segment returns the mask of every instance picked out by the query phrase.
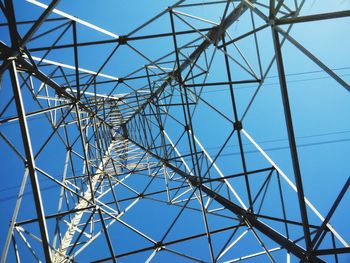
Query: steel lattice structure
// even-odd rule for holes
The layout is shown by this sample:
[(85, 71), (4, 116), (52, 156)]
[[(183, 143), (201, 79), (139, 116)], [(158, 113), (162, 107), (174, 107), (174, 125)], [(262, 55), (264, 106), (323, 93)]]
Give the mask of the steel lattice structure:
[[(127, 34), (121, 36), (61, 11), (59, 0), (53, 0), (47, 5), (34, 0), (28, 0), (41, 14), (31, 20), (19, 20), (13, 0), (0, 1), (3, 33), (0, 40), (1, 75), (0, 134), (3, 151), (16, 158), (17, 168), (24, 171), (14, 210), (9, 227), (0, 226), (8, 232), (2, 255), (2, 262), (26, 261), (67, 262), (75, 261), (116, 262), (164, 261), (235, 262), (244, 260), (282, 262), (338, 262), (349, 258), (349, 232), (340, 231), (332, 223), (333, 216), (342, 202), (350, 183), (342, 181), (329, 209), (320, 211), (304, 190), (306, 181), (317, 181), (317, 175), (303, 172), (294, 124), (296, 120), (291, 101), (287, 69), (291, 56), (284, 53), (284, 46), (291, 47), (333, 81), (335, 89), (350, 90), (347, 80), (293, 36), (293, 28), (303, 25), (349, 18), (350, 10), (337, 10), (309, 15), (306, 0), (269, 0), (179, 1), (154, 16)], [(288, 138), (287, 165), (274, 159), (255, 138), (254, 125), (257, 117), (247, 117), (272, 73), (277, 72), (281, 119), (275, 126), (283, 130)], [(130, 71), (122, 75), (110, 73), (112, 67), (120, 67), (121, 63)], [(244, 99), (238, 89), (252, 86), (254, 91)], [(207, 12), (217, 13), (217, 21), (207, 19)], [(87, 59), (96, 67), (87, 70), (83, 65)], [(225, 96), (219, 96), (215, 89), (225, 88)], [(256, 151), (252, 156), (247, 150), (250, 146)], [(233, 144), (235, 155), (228, 155)], [(43, 191), (43, 180), (50, 190)], [(122, 59), (117, 55), (124, 52), (128, 54)], [(30, 188), (31, 194), (23, 194)], [(207, 145), (216, 146), (214, 150)]]

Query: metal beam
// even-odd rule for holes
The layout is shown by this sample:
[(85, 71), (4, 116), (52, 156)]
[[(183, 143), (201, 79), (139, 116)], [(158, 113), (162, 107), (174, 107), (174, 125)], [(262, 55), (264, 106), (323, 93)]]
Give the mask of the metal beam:
[(305, 55), (322, 69), (330, 76), (342, 86), (347, 90), (350, 91), (350, 86), (346, 81), (341, 78), (333, 71), (322, 62), (314, 55), (302, 45), (295, 39), (289, 35), (289, 33), (284, 31), (283, 29), (278, 26), (277, 25), (274, 29), (280, 33), (291, 43)]
[(313, 239), (312, 242), (316, 249), (319, 247), (323, 240), (327, 232), (326, 231), (329, 220), (330, 220), (347, 191), (350, 186), (350, 177), (349, 177), (343, 187), (332, 206), (324, 220), (321, 226), (318, 230)]
[[(79, 42), (75, 44), (74, 43), (70, 44), (65, 44), (52, 46), (40, 47), (35, 47), (27, 49), (31, 52), (34, 52), (50, 50), (59, 49), (71, 48), (75, 46), (79, 47), (86, 46), (93, 46), (106, 44), (115, 43), (121, 43), (120, 39), (110, 39), (106, 40), (100, 40), (84, 42)], [(149, 39), (159, 38), (166, 37), (170, 37), (174, 34), (172, 33), (164, 33), (160, 34), (154, 34), (141, 36), (131, 37), (123, 37), (123, 41), (128, 41), (126, 42), (135, 41)], [(209, 30), (212, 28), (202, 28), (197, 30), (193, 30), (179, 31), (175, 32), (176, 35), (193, 34), (193, 33), (210, 31)]]
[(241, 2), (222, 22), (219, 26), (212, 27), (210, 31), (205, 35), (205, 39), (181, 65), (176, 69), (172, 71), (160, 87), (156, 90), (152, 94), (147, 101), (140, 105), (140, 106), (132, 115), (127, 121), (127, 124), (136, 115), (140, 112), (163, 92), (167, 86), (181, 74), (181, 72), (185, 70), (194, 61), (211, 45), (218, 42), (225, 34), (226, 30), (248, 9), (246, 2)]
[(218, 193), (210, 189), (203, 184), (196, 176), (190, 175), (172, 164), (160, 156), (150, 151), (144, 147), (133, 140), (129, 138), (129, 142), (130, 141), (137, 146), (159, 160), (169, 168), (190, 182), (192, 186), (198, 187), (205, 193), (212, 198), (222, 205), (227, 209), (243, 219), (245, 221), (268, 237), (275, 242), (302, 260), (310, 262), (311, 259), (313, 263), (314, 262), (324, 262), (324, 261), (308, 253), (306, 250), (268, 226), (261, 221), (257, 219), (256, 215), (251, 213), (222, 196)]
[[(41, 25), (49, 15), (51, 12), (59, 2), (61, 0), (53, 0), (50, 4), (41, 15), (35, 22), (22, 39), (18, 39), (18, 45), (16, 49), (12, 50), (11, 54), (9, 54), (7, 58), (0, 67), (0, 75), (2, 75), (5, 70), (10, 66), (12, 57), (17, 57), (20, 53), (20, 49), (24, 48), (27, 43), (39, 28)], [(13, 21), (12, 20), (9, 16), (7, 16), (8, 22), (11, 25)], [(12, 32), (16, 34), (18, 33), (16, 32)], [(12, 0), (8, 1), (10, 2), (11, 1), (12, 3)]]
[(278, 33), (274, 27), (272, 27), (272, 32), (275, 50), (275, 54), (279, 78), (284, 111), (284, 115), (287, 128), (288, 137), (294, 173), (297, 190), (299, 205), (302, 220), (305, 239), (307, 251), (312, 250), (312, 245), (310, 235), (309, 224), (307, 212), (304, 198), (305, 199), (300, 168), (297, 149), (294, 131), (291, 110), (290, 106), (286, 80), (280, 42)]
[(43, 249), (45, 256), (46, 262), (51, 262), (51, 255), (49, 241), (44, 209), (39, 184), (35, 167), (36, 167), (31, 144), (30, 135), (28, 129), (27, 121), (20, 87), (19, 82), (17, 77), (17, 73), (15, 61), (12, 60), (9, 70), (16, 106), (18, 112), (20, 128), (21, 128), (22, 139), (25, 151), (28, 169), (32, 188), (33, 196), (35, 203), (36, 212), (38, 217)]
[(308, 22), (325, 20), (332, 19), (341, 18), (350, 16), (350, 10), (345, 10), (347, 11), (343, 11), (328, 13), (318, 14), (305, 16), (301, 16), (289, 18), (277, 19), (275, 20), (275, 24), (278, 25), (291, 24)]

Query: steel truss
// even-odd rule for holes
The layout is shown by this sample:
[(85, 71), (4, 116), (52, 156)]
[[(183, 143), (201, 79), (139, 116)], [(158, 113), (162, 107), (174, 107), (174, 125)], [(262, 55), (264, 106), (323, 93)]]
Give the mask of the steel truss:
[[(305, 194), (302, 171), (299, 157), (285, 67), (288, 62), (284, 60), (283, 44), (291, 45), (333, 79), (337, 88), (350, 89), (346, 80), (339, 75), (293, 37), (292, 29), (295, 24), (350, 17), (350, 10), (308, 15), (303, 10), (306, 0), (255, 1), (251, 0), (213, 1), (178, 1), (125, 36), (120, 36), (59, 10), (59, 0), (54, 0), (48, 6), (33, 0), (28, 2), (43, 8), (41, 16), (31, 21), (18, 21), (12, 1), (4, 0), (0, 5), (4, 22), (0, 26), (9, 30), (8, 39), (1, 37), (0, 47), (2, 90), (11, 94), (1, 98), (0, 119), (0, 136), (8, 152), (17, 156), (18, 162), (23, 164), (24, 174), (2, 254), (2, 262), (27, 261), (66, 262), (84, 260), (99, 262), (125, 260), (151, 262), (163, 254), (183, 260), (203, 262), (234, 262), (251, 259), (276, 262), (293, 259), (304, 262), (338, 261), (350, 251), (347, 238), (330, 223), (350, 184), (348, 179), (327, 213), (322, 215)], [(278, 73), (279, 83), (290, 153), (291, 174), (286, 173), (259, 144), (245, 124), (248, 113), (274, 67)], [(117, 76), (104, 73), (114, 60), (120, 63), (133, 63), (114, 58), (122, 50), (128, 50), (145, 62), (142, 66), (128, 74)], [(202, 138), (208, 111), (223, 123), (218, 129), (226, 130), (226, 137), (214, 140), (218, 149), (212, 155)], [(103, 63), (94, 71), (80, 67), (84, 48), (104, 47), (106, 44), (113, 47)], [(226, 111), (205, 95), (205, 90), (226, 87)], [(256, 89), (243, 109), (235, 88), (254, 85)], [(157, 46), (158, 40), (169, 53), (151, 55), (138, 44)], [(197, 16), (200, 11), (214, 9), (221, 13), (219, 22)], [(167, 21), (167, 32), (148, 33), (148, 28), (159, 22)], [(225, 163), (222, 158), (233, 143), (237, 146), (236, 156)], [(79, 42), (79, 31), (82, 27), (93, 31), (89, 41)], [(20, 133), (16, 141), (6, 132), (9, 124), (18, 126)], [(254, 166), (246, 150), (248, 144), (253, 146), (259, 156)], [(232, 35), (232, 29), (240, 25), (239, 20), (250, 21), (239, 34)], [(71, 50), (71, 61), (66, 63), (56, 54)], [(247, 54), (239, 48), (241, 42), (251, 45), (254, 55)], [(271, 37), (269, 45), (258, 35), (263, 32)], [(43, 180), (51, 185), (50, 192), (44, 191), (42, 186)], [(263, 46), (269, 46), (271, 54), (263, 55)], [(31, 121), (39, 117), (41, 125), (31, 125)], [(31, 196), (25, 196), (25, 190), (31, 187)], [(108, 38), (93, 38), (95, 33)], [(22, 25), (27, 27), (26, 33), (22, 34)], [(238, 246), (244, 241), (246, 249)]]

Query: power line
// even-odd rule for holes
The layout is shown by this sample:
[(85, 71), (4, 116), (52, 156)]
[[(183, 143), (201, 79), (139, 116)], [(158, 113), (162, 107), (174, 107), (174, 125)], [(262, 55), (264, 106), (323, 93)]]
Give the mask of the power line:
[[(308, 143), (298, 144), (297, 147), (300, 148), (336, 143), (346, 142), (350, 141), (350, 138), (343, 139), (336, 139), (317, 142), (312, 143)], [(298, 139), (307, 138), (312, 138), (331, 135), (349, 133), (350, 131), (330, 132), (326, 133), (310, 135), (297, 137)], [(276, 147), (265, 148), (264, 151), (273, 151), (280, 150), (289, 149), (289, 146), (282, 146)], [(0, 203), (5, 202), (16, 199), (17, 195), (12, 194), (8, 196), (0, 199)], [(258, 142), (258, 144), (278, 142), (279, 141), (287, 141), (287, 139), (279, 139), (275, 140), (267, 140)], [(13, 186), (1, 189), (0, 188), (0, 193), (5, 192), (9, 190), (19, 189), (21, 186)], [(220, 157), (227, 157), (241, 154), (238, 152), (233, 152), (231, 153), (225, 153), (220, 155)], [(47, 191), (56, 187), (56, 185), (52, 186), (41, 187), (41, 192)], [(256, 150), (243, 151), (245, 154), (256, 153), (260, 151)], [(33, 192), (29, 190), (22, 195), (23, 196), (29, 195)], [(211, 150), (216, 149), (221, 147), (209, 147), (206, 149)], [(44, 184), (49, 179), (40, 181)], [(239, 146), (237, 145), (231, 145), (226, 148), (232, 147)], [(244, 144), (247, 145), (249, 144)]]
[[(308, 78), (302, 79), (292, 80), (286, 81), (289, 83), (293, 83), (311, 81), (315, 80), (328, 79), (333, 78), (329, 76), (325, 76), (323, 77)], [(308, 71), (293, 73), (285, 74), (285, 76), (298, 76), (311, 74), (320, 73), (324, 73), (324, 71), (322, 70), (315, 70), (313, 71)], [(240, 89), (238, 90), (245, 89), (254, 88), (257, 86), (255, 85), (246, 85), (244, 86), (236, 86), (235, 89)], [(227, 89), (217, 89), (213, 90), (207, 91), (202, 91), (202, 94), (227, 91)], [(338, 68), (334, 68), (330, 70), (337, 71), (350, 69), (350, 67), (340, 67)], [(46, 116), (40, 115), (42, 116), (38, 116), (30, 118), (29, 121), (33, 121), (35, 120), (42, 119)], [(275, 86), (280, 84), (278, 83), (265, 83), (262, 85), (267, 86)], [(15, 124), (15, 122), (11, 122), (9, 123), (5, 123), (0, 126), (1, 127), (6, 127), (6, 126)], [(265, 78), (267, 79), (274, 79), (279, 77), (278, 75), (275, 75), (271, 76)], [(350, 76), (350, 72), (346, 74), (339, 74), (340, 77)], [(177, 97), (181, 95), (179, 95), (174, 95), (174, 97)]]

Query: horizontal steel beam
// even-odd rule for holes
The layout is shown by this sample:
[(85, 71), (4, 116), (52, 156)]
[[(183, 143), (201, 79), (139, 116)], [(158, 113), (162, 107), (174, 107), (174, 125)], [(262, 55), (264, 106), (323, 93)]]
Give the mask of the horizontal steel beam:
[(318, 255), (324, 255), (339, 254), (350, 253), (350, 249), (349, 247), (345, 247), (345, 248), (326, 249), (322, 249), (315, 251), (315, 254)]
[[(171, 33), (161, 33), (163, 34), (158, 34), (148, 35), (133, 37), (125, 37), (121, 38), (123, 42), (125, 42), (149, 39), (165, 37), (170, 37), (174, 34)], [(92, 41), (86, 42), (81, 42), (76, 44), (77, 47), (88, 46), (92, 46), (106, 44), (116, 43), (120, 43), (122, 41), (119, 39), (109, 39), (107, 40)], [(65, 44), (53, 46), (39, 47), (35, 48), (35, 47), (27, 49), (31, 52), (33, 52), (51, 50), (58, 49), (71, 48), (75, 46), (75, 44), (71, 43), (73, 44)], [(209, 31), (212, 28), (204, 28), (196, 30), (179, 31), (175, 33), (177, 35), (181, 35), (194, 33), (203, 32)]]
[(350, 10), (345, 10), (347, 11), (342, 11), (329, 13), (319, 14), (304, 16), (293, 17), (291, 18), (277, 19), (275, 20), (275, 24), (278, 25), (291, 24), (316, 21), (331, 19), (341, 18), (350, 16)]

